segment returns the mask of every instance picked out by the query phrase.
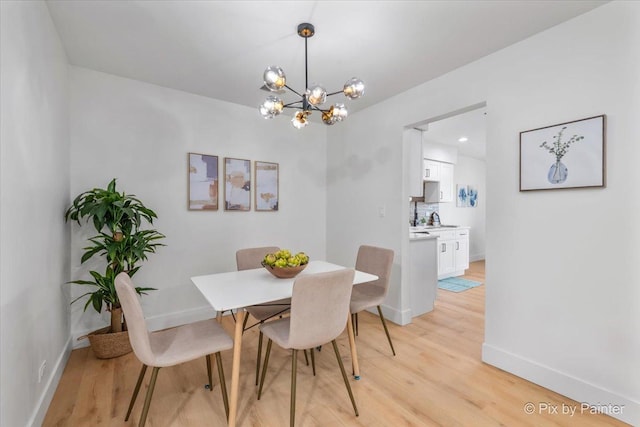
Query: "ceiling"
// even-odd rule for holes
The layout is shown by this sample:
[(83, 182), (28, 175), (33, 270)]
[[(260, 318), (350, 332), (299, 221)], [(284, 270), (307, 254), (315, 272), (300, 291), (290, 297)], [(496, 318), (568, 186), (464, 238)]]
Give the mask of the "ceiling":
[[(486, 117), (487, 111), (486, 107), (479, 108), (426, 124), (418, 127), (423, 133), (423, 143), (436, 143), (454, 146), (458, 149), (459, 154), (481, 159), (485, 159), (486, 155)], [(458, 141), (462, 137), (466, 137), (468, 141)]]
[[(296, 33), (297, 24), (307, 21), (315, 25), (316, 35), (309, 39), (309, 81), (323, 83), (329, 92), (340, 90), (345, 81), (354, 76), (364, 80), (367, 88), (364, 98), (352, 101), (338, 95), (352, 113), (360, 110), (592, 9), (607, 1), (499, 1), (235, 1), (70, 1), (48, 0), (47, 4), (71, 64), (255, 108), (264, 100), (267, 92), (261, 91), (263, 70), (270, 65), (279, 65), (287, 73), (288, 85), (299, 91), (304, 90), (304, 41)], [(285, 103), (294, 99), (284, 95)]]

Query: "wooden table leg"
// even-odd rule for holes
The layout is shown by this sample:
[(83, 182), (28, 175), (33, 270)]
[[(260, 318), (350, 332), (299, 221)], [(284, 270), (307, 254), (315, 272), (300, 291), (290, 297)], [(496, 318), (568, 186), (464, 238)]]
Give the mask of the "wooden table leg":
[(222, 321), (223, 316), (221, 315), (223, 314), (222, 311), (217, 311), (216, 314), (216, 319), (218, 323), (221, 323)]
[(349, 312), (347, 323), (347, 328), (349, 339), (354, 377), (356, 380), (360, 380), (360, 375), (355, 338), (351, 315)]
[(233, 358), (231, 382), (231, 387), (229, 403), (229, 412), (228, 427), (235, 427), (236, 423), (236, 419), (238, 402), (239, 374), (240, 365), (243, 324), (245, 313), (244, 309), (239, 309), (236, 317), (234, 339)]

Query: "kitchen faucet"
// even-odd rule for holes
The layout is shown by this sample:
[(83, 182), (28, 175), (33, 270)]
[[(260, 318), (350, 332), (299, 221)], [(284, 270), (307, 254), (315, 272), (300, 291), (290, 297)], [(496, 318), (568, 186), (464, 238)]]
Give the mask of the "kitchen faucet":
[(438, 226), (440, 225), (440, 218), (438, 213), (436, 212), (432, 212), (430, 219), (430, 221), (431, 225)]

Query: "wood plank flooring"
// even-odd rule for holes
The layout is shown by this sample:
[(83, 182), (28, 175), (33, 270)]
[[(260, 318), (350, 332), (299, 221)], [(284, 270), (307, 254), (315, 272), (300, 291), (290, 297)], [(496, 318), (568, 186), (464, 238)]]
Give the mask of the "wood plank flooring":
[[(296, 426), (365, 426), (370, 427), (411, 426), (622, 426), (626, 424), (604, 415), (581, 414), (579, 403), (481, 362), (481, 346), (484, 334), (484, 285), (459, 293), (439, 290), (434, 311), (414, 319), (412, 324), (403, 327), (387, 322), (398, 356), (392, 356), (378, 317), (365, 312), (359, 315), (359, 335), (357, 339), (362, 377), (361, 381), (350, 380), (360, 413), (360, 417), (355, 417), (330, 344), (316, 353), (317, 377), (300, 357), (298, 365)], [(97, 360), (88, 347), (73, 351), (45, 419), (43, 426), (137, 426), (146, 387), (141, 390), (130, 420), (123, 422), (140, 367), (133, 353), (116, 359)], [(214, 366), (214, 386), (212, 391), (205, 390), (206, 364), (204, 358), (179, 366), (161, 369), (147, 420), (147, 427), (226, 425), (219, 384)], [(238, 426), (278, 427), (289, 424), (290, 354), (274, 345), (262, 397), (258, 402), (254, 380), (258, 335), (255, 327), (244, 335), (238, 418)], [(464, 277), (484, 282), (484, 262), (474, 262)], [(346, 331), (338, 341), (345, 367), (351, 367)], [(222, 354), (228, 388), (230, 383), (232, 351)], [(537, 410), (540, 403), (558, 406), (560, 414)], [(573, 416), (561, 414), (562, 404), (579, 408)], [(533, 414), (527, 415), (523, 409), (528, 401), (537, 406)], [(232, 320), (225, 316), (224, 327), (232, 334)], [(145, 384), (149, 382), (149, 369)]]

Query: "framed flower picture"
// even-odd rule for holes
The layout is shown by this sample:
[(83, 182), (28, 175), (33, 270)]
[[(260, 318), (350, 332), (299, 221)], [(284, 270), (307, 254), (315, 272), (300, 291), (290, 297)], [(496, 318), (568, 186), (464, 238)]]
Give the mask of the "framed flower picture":
[(218, 156), (195, 153), (188, 153), (189, 167), (189, 186), (188, 190), (189, 194), (188, 210), (218, 210)]
[(592, 117), (526, 131), (520, 132), (520, 191), (563, 189), (570, 188), (605, 187), (605, 115)]
[(256, 211), (278, 211), (279, 205), (279, 165), (274, 163), (255, 161), (255, 207)]
[(224, 165), (225, 187), (225, 211), (249, 211), (251, 207), (251, 164), (250, 160), (230, 158), (224, 158)]

